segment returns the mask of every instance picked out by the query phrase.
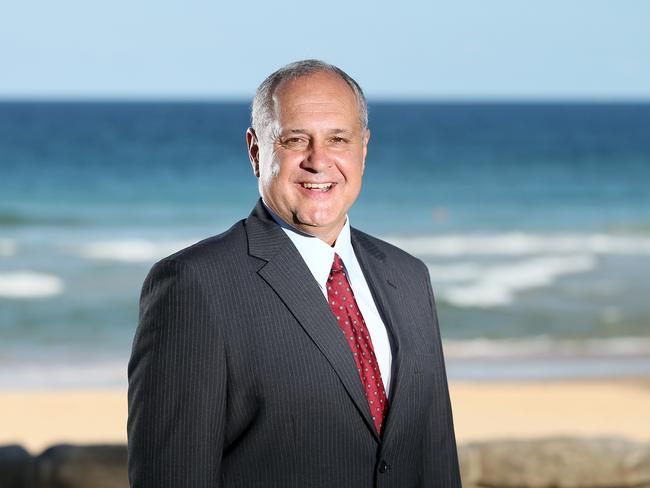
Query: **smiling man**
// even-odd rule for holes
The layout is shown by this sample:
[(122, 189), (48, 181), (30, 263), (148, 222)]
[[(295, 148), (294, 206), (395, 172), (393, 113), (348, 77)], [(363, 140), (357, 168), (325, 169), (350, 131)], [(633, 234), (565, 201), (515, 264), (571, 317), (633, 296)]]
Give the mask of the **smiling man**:
[(358, 84), (338, 67), (309, 59), (291, 64), (270, 75), (258, 88), (253, 104), (252, 123), (246, 134), (248, 152), (261, 197), (250, 215), (222, 234), (209, 238), (158, 262), (149, 273), (142, 290), (140, 318), (129, 365), (129, 476), (132, 487), (461, 487), (454, 431), (435, 305), (427, 268), (421, 261), (391, 245), (351, 227), (347, 213), (360, 193), (369, 138), (366, 101)]
[(330, 245), (335, 242), (346, 220), (346, 214), (360, 192), (369, 135), (365, 105), (360, 101), (361, 93), (352, 80), (348, 82), (336, 71), (319, 71), (309, 75), (288, 79), (277, 86), (270, 98), (267, 93), (278, 75), (273, 76), (263, 85), (253, 107), (253, 128), (247, 131), (249, 154), (264, 203), (292, 226), (317, 237)]

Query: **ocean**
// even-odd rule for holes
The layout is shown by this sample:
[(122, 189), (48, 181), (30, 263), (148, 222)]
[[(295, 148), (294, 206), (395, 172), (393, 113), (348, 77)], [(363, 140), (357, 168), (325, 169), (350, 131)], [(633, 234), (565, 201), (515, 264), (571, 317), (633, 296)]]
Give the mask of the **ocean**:
[[(351, 225), (389, 241), (419, 257), (428, 265), (436, 297), (449, 379), (480, 380), (650, 375), (650, 104), (578, 103), (371, 103), (369, 109), (371, 136), (362, 193), (349, 214)], [(249, 122), (249, 105), (243, 102), (1, 102), (0, 107), (0, 388), (125, 387), (126, 366), (137, 321), (139, 289), (151, 265), (158, 259), (196, 241), (221, 232), (249, 214), (258, 197), (256, 181), (247, 158), (244, 134)]]

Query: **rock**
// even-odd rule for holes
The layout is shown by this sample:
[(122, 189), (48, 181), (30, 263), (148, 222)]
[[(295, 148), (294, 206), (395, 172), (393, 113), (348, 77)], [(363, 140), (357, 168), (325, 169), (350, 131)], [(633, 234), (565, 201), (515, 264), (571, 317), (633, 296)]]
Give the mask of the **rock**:
[(127, 449), (125, 445), (88, 445), (84, 446), (59, 445), (48, 448), (37, 459), (37, 488), (129, 488), (127, 472)]
[[(640, 444), (616, 438), (583, 439), (575, 438), (546, 438), (531, 440), (508, 440), (470, 443), (459, 447), (459, 457), (463, 488), (627, 488), (650, 488), (650, 444)], [(125, 445), (96, 445), (84, 446), (58, 445), (48, 449), (35, 459), (20, 446), (0, 446), (0, 488), (128, 488), (127, 465), (127, 449)]]
[(639, 444), (616, 438), (583, 439), (569, 438), (549, 438), (545, 439), (518, 441), (500, 441), (469, 444), (462, 451), (464, 484), (503, 488), (514, 487), (541, 488), (580, 488), (631, 487), (650, 486), (650, 444)]
[(9, 445), (5, 446), (0, 446), (0, 488), (32, 488), (34, 481), (34, 468), (35, 464), (34, 459), (29, 452), (19, 445)]

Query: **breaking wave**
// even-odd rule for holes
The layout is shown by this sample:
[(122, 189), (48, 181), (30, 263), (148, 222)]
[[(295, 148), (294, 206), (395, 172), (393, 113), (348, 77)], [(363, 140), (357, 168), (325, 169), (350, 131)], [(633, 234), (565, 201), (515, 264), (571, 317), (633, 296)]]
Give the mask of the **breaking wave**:
[(513, 232), (509, 233), (477, 235), (479, 234), (404, 237), (400, 236), (388, 236), (384, 239), (414, 255), (425, 256), (454, 257), (472, 255), (522, 256), (540, 254), (581, 254), (650, 255), (650, 237), (642, 236), (606, 234), (554, 234), (549, 235)]
[(53, 275), (27, 270), (25, 271), (0, 272), (0, 297), (17, 299), (28, 298), (44, 298), (54, 296), (60, 294), (64, 288), (64, 284), (61, 279)]
[(105, 241), (90, 243), (82, 246), (81, 251), (82, 256), (91, 259), (116, 261), (125, 262), (153, 262), (192, 244), (194, 241), (180, 241), (158, 242), (143, 240), (133, 239), (129, 240)]
[(495, 264), (466, 263), (443, 265), (428, 265), (432, 280), (437, 285), (438, 297), (446, 302), (456, 306), (464, 307), (468, 306), (491, 307), (508, 305), (512, 303), (516, 293), (532, 289), (550, 286), (561, 276), (569, 274), (586, 272), (596, 268), (596, 257), (588, 255), (576, 255), (572, 256), (541, 256), (518, 261)]

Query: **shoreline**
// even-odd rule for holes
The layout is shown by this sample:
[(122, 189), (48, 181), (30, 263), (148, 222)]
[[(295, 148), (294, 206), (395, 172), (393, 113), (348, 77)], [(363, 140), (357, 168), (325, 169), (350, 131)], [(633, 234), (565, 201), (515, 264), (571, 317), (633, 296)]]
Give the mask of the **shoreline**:
[[(650, 376), (633, 377), (572, 379), (449, 381), (457, 443), (464, 444), (476, 441), (507, 439), (528, 439), (555, 436), (590, 437), (619, 437), (639, 442), (650, 442)], [(0, 390), (0, 445), (21, 444), (34, 455), (52, 445), (62, 443), (84, 444), (113, 443), (126, 443), (127, 398), (125, 389), (73, 389), (41, 390)]]

